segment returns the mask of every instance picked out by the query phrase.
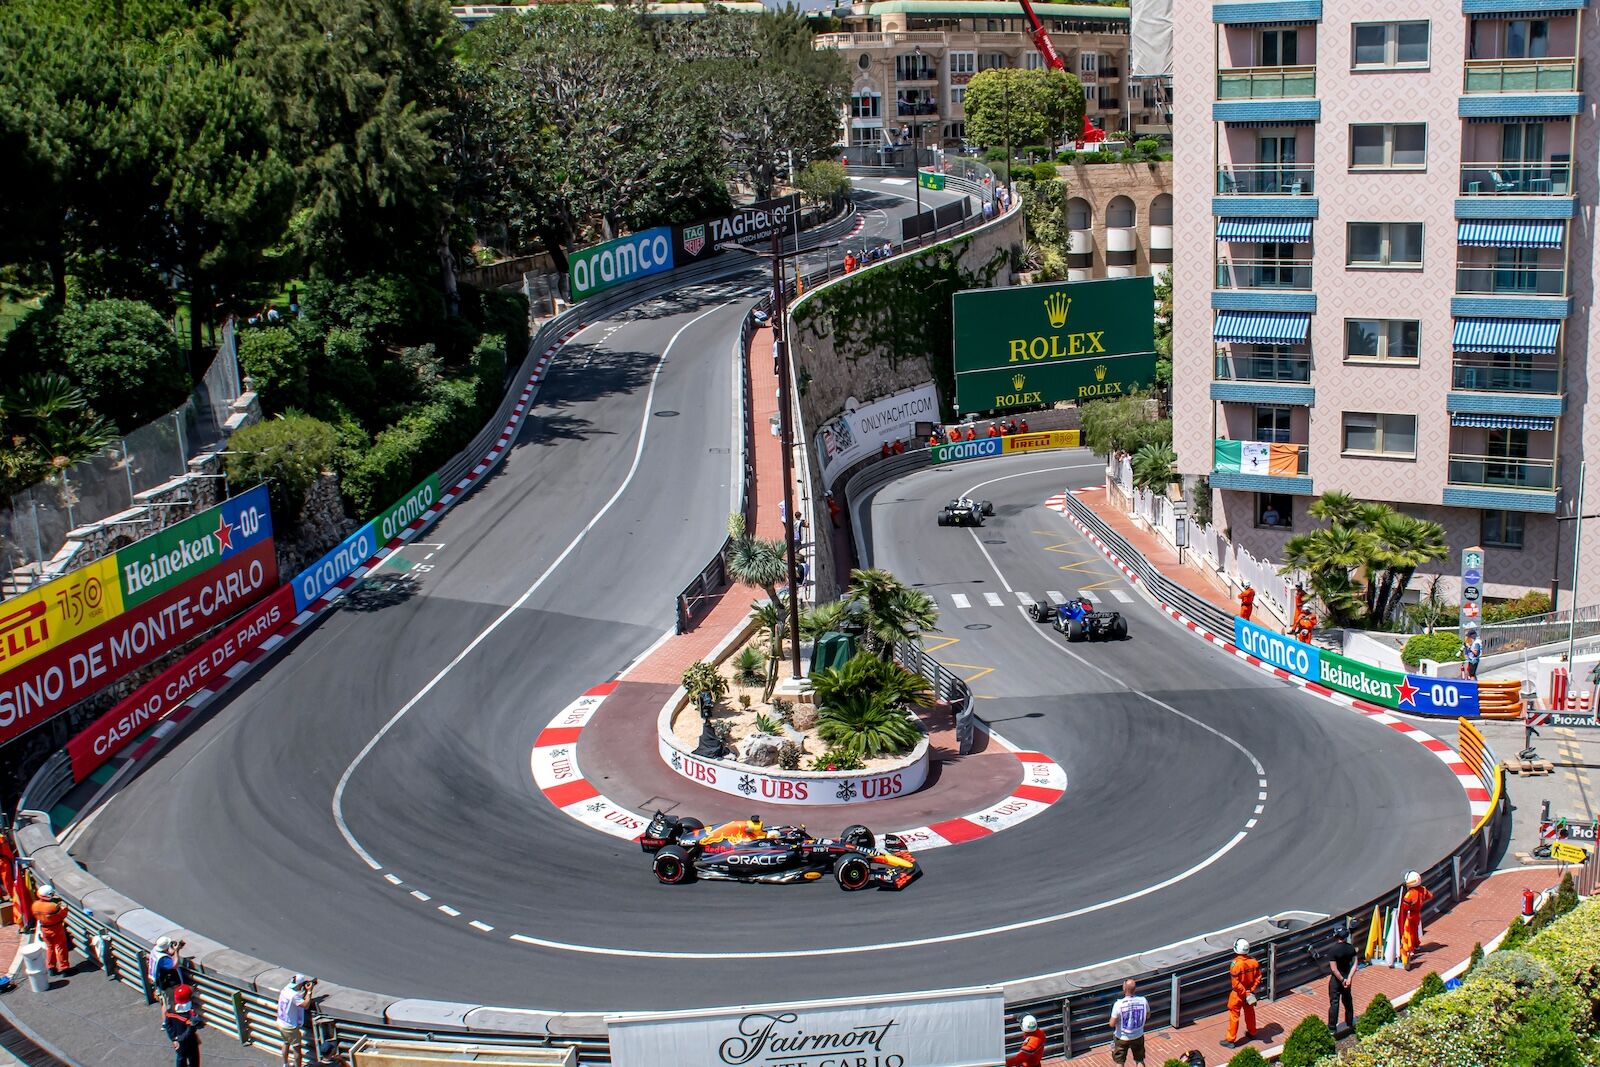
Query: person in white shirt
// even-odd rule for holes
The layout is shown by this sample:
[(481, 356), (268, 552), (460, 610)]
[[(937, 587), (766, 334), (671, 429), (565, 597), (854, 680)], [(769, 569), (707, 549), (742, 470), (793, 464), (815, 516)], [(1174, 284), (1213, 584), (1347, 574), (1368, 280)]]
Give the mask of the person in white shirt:
[(1145, 1041), (1144, 1032), (1149, 1014), (1149, 1004), (1145, 997), (1136, 995), (1136, 982), (1130, 977), (1123, 982), (1123, 996), (1114, 1003), (1108, 1023), (1113, 1030), (1112, 1056), (1114, 1063), (1121, 1065), (1127, 1062), (1130, 1052), (1137, 1067), (1145, 1067)]
[(301, 1067), (308, 1009), (311, 1005), (316, 980), (302, 974), (295, 974), (292, 979), (280, 992), (277, 1003), (277, 1020), (283, 1045), (281, 1062), (287, 1067), (291, 1063), (296, 1067)]

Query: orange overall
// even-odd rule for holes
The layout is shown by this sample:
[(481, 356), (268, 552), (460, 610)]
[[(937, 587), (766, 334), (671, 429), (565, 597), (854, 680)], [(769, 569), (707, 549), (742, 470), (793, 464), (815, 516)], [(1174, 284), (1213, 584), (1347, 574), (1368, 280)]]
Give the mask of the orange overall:
[(1303, 643), (1311, 643), (1317, 620), (1315, 614), (1308, 610), (1302, 610), (1294, 620), (1294, 637)]
[(1007, 1058), (1005, 1067), (1041, 1067), (1045, 1041), (1045, 1036), (1042, 1028), (1024, 1032), (1022, 1043), (1018, 1052)]
[(1251, 619), (1253, 607), (1256, 596), (1255, 589), (1246, 586), (1238, 595), (1240, 606), (1239, 617), (1247, 621)]
[(1247, 1001), (1246, 997), (1254, 994), (1261, 981), (1260, 964), (1252, 957), (1241, 954), (1235, 956), (1230, 969), (1230, 992), (1228, 1000), (1229, 1017), (1226, 1038), (1229, 1043), (1237, 1039), (1241, 1011), (1244, 1017), (1246, 1038), (1255, 1037), (1256, 1020), (1254, 1005)]
[(68, 908), (57, 900), (40, 900), (33, 904), (33, 914), (38, 926), (40, 938), (46, 947), (47, 965), (51, 972), (66, 971), (71, 967), (68, 961), (69, 945), (66, 923)]
[(1405, 890), (1401, 899), (1398, 925), (1400, 934), (1400, 959), (1403, 967), (1408, 966), (1411, 956), (1416, 953), (1420, 942), (1420, 932), (1421, 912), (1424, 906), (1433, 899), (1433, 895), (1425, 886), (1415, 886)]

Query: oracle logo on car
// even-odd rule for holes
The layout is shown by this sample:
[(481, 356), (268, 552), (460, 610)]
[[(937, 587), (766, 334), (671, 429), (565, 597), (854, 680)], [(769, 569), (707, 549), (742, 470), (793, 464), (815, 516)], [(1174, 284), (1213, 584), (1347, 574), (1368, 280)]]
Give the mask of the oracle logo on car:
[(758, 866), (762, 867), (779, 866), (788, 861), (789, 857), (787, 853), (762, 852), (760, 853), (735, 853), (725, 856), (724, 861), (732, 866)]

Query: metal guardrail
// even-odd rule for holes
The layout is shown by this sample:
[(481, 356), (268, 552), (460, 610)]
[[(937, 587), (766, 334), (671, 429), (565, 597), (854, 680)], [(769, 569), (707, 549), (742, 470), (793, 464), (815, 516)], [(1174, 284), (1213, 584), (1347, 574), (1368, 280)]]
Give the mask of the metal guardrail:
[(1196, 596), (1161, 573), (1079, 499), (1069, 492), (1065, 497), (1068, 510), (1086, 526), (1144, 582), (1157, 597), (1193, 620), (1204, 625), (1219, 635), (1232, 636), (1234, 616), (1215, 605)]
[(949, 705), (953, 714), (959, 753), (964, 754), (972, 752), (976, 719), (972, 695), (964, 680), (949, 670), (925, 651), (919, 644), (911, 641), (900, 641), (895, 648), (895, 661), (902, 667), (925, 678), (932, 688), (935, 698)]

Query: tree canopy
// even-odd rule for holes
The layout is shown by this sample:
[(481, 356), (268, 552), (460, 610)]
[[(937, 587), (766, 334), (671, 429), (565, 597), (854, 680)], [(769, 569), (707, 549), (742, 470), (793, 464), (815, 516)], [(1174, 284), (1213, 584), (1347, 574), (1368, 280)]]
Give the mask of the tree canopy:
[(963, 103), (967, 139), (986, 148), (1002, 147), (1009, 142), (1014, 148), (1032, 144), (1058, 145), (1081, 130), (1085, 107), (1084, 88), (1075, 76), (1064, 71), (1011, 68), (992, 68), (975, 74), (968, 83)]

